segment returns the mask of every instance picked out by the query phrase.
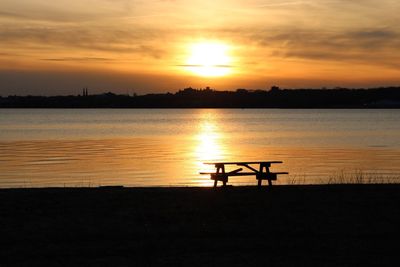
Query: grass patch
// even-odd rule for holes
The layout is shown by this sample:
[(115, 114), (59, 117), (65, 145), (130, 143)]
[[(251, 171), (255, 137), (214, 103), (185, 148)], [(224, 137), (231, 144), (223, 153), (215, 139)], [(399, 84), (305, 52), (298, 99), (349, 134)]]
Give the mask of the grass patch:
[(399, 177), (392, 176), (378, 173), (366, 173), (360, 170), (358, 170), (351, 172), (347, 172), (343, 171), (338, 172), (328, 177), (327, 184), (395, 184), (399, 183)]

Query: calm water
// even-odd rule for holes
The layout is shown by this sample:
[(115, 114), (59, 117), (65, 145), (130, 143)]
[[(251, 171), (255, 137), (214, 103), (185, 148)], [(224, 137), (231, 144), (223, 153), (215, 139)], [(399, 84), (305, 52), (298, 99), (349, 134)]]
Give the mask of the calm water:
[[(202, 162), (208, 161), (281, 160), (285, 163), (273, 166), (273, 170), (290, 172), (289, 176), (283, 176), (278, 183), (326, 183), (342, 174), (349, 175), (362, 172), (365, 177), (371, 176), (386, 180), (400, 178), (400, 110), (246, 110), (182, 109), (170, 110), (148, 109), (111, 110), (107, 109), (89, 110), (22, 110), (9, 109), (0, 111), (0, 187), (84, 186), (114, 185), (139, 186), (211, 186), (210, 177), (198, 175), (199, 171), (208, 169)], [(236, 177), (231, 179), (232, 184), (255, 184), (255, 177)]]

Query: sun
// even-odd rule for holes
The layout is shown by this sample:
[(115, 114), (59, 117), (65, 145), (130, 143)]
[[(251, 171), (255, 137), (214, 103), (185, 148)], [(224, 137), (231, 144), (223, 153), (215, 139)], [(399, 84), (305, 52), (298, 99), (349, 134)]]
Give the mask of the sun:
[(231, 71), (231, 58), (229, 54), (229, 46), (221, 43), (197, 43), (190, 46), (190, 55), (186, 62), (185, 67), (187, 70), (199, 76), (208, 77), (216, 77), (228, 75)]

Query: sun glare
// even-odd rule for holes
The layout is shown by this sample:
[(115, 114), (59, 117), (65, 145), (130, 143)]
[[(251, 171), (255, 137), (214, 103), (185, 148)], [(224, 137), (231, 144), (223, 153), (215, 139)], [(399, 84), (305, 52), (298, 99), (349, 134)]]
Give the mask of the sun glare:
[(228, 53), (230, 48), (227, 45), (219, 43), (198, 43), (191, 46), (189, 59), (188, 57), (185, 67), (187, 68), (187, 70), (199, 76), (208, 77), (216, 77), (228, 75), (231, 71), (231, 59)]
[[(220, 145), (222, 135), (216, 130), (218, 129), (212, 119), (212, 115), (205, 117), (203, 122), (199, 126), (199, 132), (195, 139), (197, 144), (194, 152), (197, 159), (194, 163), (196, 170), (200, 171), (211, 172), (215, 170), (215, 167), (212, 165), (204, 165), (203, 162), (219, 161), (223, 161), (224, 157), (224, 150), (221, 144)], [(205, 176), (200, 176), (196, 181), (199, 185), (208, 186), (212, 185), (209, 179), (204, 177)]]

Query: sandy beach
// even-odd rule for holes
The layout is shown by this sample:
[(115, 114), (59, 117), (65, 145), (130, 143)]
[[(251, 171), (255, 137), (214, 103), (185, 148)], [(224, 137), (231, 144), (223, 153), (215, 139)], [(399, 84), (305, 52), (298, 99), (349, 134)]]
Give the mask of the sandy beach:
[(0, 233), (1, 239), (0, 266), (220, 266), (392, 266), (396, 263), (400, 237), (400, 185), (326, 185), (322, 186), (275, 186), (270, 190), (266, 187), (258, 191), (256, 187), (200, 188), (54, 188), (42, 189), (0, 189)]

